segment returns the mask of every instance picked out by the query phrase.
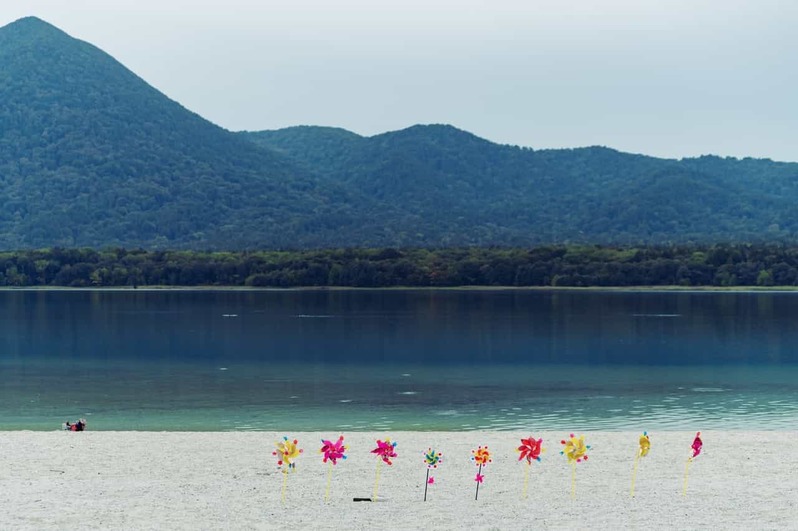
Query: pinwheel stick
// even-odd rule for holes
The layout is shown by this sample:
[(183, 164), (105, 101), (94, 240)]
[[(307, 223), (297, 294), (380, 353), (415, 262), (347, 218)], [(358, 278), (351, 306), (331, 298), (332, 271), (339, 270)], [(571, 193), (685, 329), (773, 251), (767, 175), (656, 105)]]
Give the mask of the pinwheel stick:
[(281, 473), (283, 473), (282, 493), (281, 495), (282, 503), (285, 504), (286, 502), (286, 495), (287, 481), (288, 475), (287, 470), (285, 470)]
[[(478, 494), (480, 482), (481, 481), (477, 480), (476, 490), (475, 501), (478, 500)], [(481, 474), (482, 466), (484, 465), (480, 464), (477, 476), (478, 478)]]
[(424, 500), (425, 501), (427, 501), (427, 493), (429, 482), (429, 468), (427, 468), (425, 483)]
[(571, 463), (572, 467), (572, 474), (571, 495), (572, 499), (575, 499), (576, 491), (576, 461), (572, 461)]
[(523, 499), (527, 499), (528, 489), (528, 485), (529, 475), (531, 467), (531, 462), (528, 462), (528, 466), (526, 467), (524, 483), (523, 494)]
[(377, 501), (378, 488), (380, 476), (380, 470), (381, 460), (378, 460), (377, 463), (376, 469), (374, 489), (373, 490), (372, 501)]
[(329, 495), (331, 483), (331, 480), (333, 468), (332, 462), (329, 463), (328, 471), (326, 488), (325, 495), (325, 501), (329, 500)]
[(637, 475), (638, 465), (640, 457), (640, 452), (639, 449), (635, 457), (632, 476), (631, 484), (630, 497), (634, 497), (636, 477)]
[(683, 496), (687, 495), (688, 482), (689, 472), (689, 466), (692, 461), (692, 458), (688, 458), (686, 462), (684, 481), (683, 492)]

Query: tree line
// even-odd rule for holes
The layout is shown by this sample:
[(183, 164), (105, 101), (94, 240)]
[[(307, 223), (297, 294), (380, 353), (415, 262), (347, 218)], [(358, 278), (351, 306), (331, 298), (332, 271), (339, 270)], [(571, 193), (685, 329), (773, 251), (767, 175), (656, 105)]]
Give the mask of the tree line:
[(667, 286), (798, 286), (798, 246), (780, 245), (702, 245), (635, 247), (593, 246), (543, 246), (531, 248), (362, 249), (336, 249), (305, 251), (259, 251), (221, 252), (129, 250), (121, 248), (99, 250), (58, 248), (0, 252), (0, 286), (134, 287), (141, 286), (227, 286), (282, 287), (325, 286), (366, 287), (542, 286), (556, 287)]

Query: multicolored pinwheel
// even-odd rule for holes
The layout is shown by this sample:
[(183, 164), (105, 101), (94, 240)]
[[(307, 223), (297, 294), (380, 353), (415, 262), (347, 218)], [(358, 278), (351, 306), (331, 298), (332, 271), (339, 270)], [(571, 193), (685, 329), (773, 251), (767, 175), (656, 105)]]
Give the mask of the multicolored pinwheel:
[(584, 434), (577, 438), (574, 434), (570, 434), (569, 440), (560, 440), (564, 447), (560, 453), (566, 456), (569, 462), (572, 466), (572, 481), (571, 496), (575, 499), (576, 485), (576, 464), (588, 460), (587, 452), (591, 447), (586, 444)]
[(587, 452), (590, 448), (590, 446), (586, 445), (584, 435), (582, 435), (577, 438), (574, 434), (570, 434), (570, 438), (567, 441), (562, 439), (561, 444), (564, 444), (564, 448), (560, 453), (566, 456), (570, 464), (571, 463), (579, 463), (588, 460)]
[(437, 469), (438, 465), (442, 463), (442, 453), (436, 451), (431, 448), (424, 454), (424, 461), (427, 467), (424, 496), (424, 501), (427, 501), (427, 494), (428, 486), (434, 484), (434, 477), (430, 477), (430, 469)]
[(277, 449), (271, 454), (278, 457), (277, 465), (283, 473), (282, 495), (281, 493), (282, 502), (285, 503), (285, 499), (287, 484), (288, 470), (296, 471), (296, 465), (295, 461), (304, 450), (298, 448), (298, 441), (295, 439), (291, 440), (287, 437), (283, 437), (283, 441), (276, 442)]
[(271, 454), (278, 457), (277, 466), (285, 472), (289, 469), (295, 469), (296, 464), (295, 461), (304, 450), (297, 448), (298, 441), (295, 439), (290, 441), (288, 437), (284, 437), (282, 441), (275, 442), (277, 449)]
[(433, 468), (437, 468), (442, 462), (442, 453), (436, 451), (430, 448), (427, 452), (424, 453), (424, 461), (428, 469)]
[(475, 462), (475, 464), (481, 467), (486, 465), (492, 462), (491, 454), (487, 446), (479, 446), (477, 450), (472, 450), (472, 456), (471, 460)]
[(476, 489), (475, 500), (478, 500), (479, 485), (484, 482), (484, 476), (481, 472), (483, 467), (492, 462), (491, 454), (487, 446), (479, 446), (477, 450), (472, 450), (472, 456), (471, 460), (480, 467), (475, 478), (476, 484), (477, 482)]

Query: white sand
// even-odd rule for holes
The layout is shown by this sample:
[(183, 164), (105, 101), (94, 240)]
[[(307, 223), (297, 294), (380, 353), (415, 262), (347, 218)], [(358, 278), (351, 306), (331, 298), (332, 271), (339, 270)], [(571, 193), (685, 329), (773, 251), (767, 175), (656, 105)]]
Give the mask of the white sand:
[[(559, 452), (565, 433), (541, 433), (547, 453), (531, 468), (529, 499), (521, 499), (525, 465), (518, 463), (515, 449), (524, 433), (494, 432), (344, 433), (350, 457), (334, 468), (330, 503), (323, 502), (327, 469), (318, 453), (321, 437), (336, 439), (339, 433), (291, 433), (305, 450), (288, 482), (286, 506), (280, 500), (282, 478), (271, 452), (282, 433), (0, 432), (0, 529), (423, 529), (460, 528), (495, 529), (543, 528), (798, 529), (797, 491), (798, 439), (795, 432), (703, 432), (704, 453), (691, 465), (688, 496), (681, 496), (685, 463), (695, 432), (652, 432), (651, 456), (640, 460), (635, 499), (628, 496), (638, 432), (586, 432), (590, 461), (577, 466), (577, 499), (570, 498), (570, 468)], [(353, 503), (352, 497), (372, 495), (377, 458), (369, 453), (376, 439), (388, 436), (399, 444), (394, 466), (382, 466), (379, 494), (388, 499), (380, 503)], [(431, 444), (445, 454), (426, 503), (422, 502), (425, 473), (422, 454)], [(476, 467), (470, 462), (471, 448), (488, 444), (495, 461), (485, 469), (478, 501), (474, 501)]]

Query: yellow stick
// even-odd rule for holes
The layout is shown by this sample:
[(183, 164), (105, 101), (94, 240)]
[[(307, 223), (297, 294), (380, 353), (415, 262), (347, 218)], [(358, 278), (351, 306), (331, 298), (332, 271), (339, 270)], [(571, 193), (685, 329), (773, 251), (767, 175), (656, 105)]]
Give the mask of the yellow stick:
[(576, 462), (572, 460), (572, 484), (571, 495), (572, 499), (575, 499), (576, 485)]
[(282, 499), (282, 503), (285, 504), (286, 500), (286, 495), (287, 479), (288, 475), (287, 471), (283, 471), (283, 478), (282, 493), (281, 497)]
[(635, 458), (632, 477), (630, 495), (632, 497), (634, 497), (636, 477), (637, 473), (640, 454), (639, 450)]
[(377, 499), (378, 487), (380, 476), (380, 468), (381, 460), (378, 460), (377, 463), (376, 472), (375, 483), (372, 497), (372, 501), (376, 501)]
[(691, 458), (688, 458), (685, 469), (684, 485), (683, 490), (683, 496), (686, 496), (687, 493), (688, 483), (689, 466), (692, 460)]
[(333, 466), (331, 462), (329, 464), (327, 482), (325, 496), (325, 501), (329, 500), (329, 495), (331, 483), (331, 479), (333, 468)]
[(525, 499), (527, 498), (528, 488), (529, 473), (531, 468), (531, 463), (528, 463), (527, 470), (526, 468), (525, 476), (523, 494), (523, 498)]

